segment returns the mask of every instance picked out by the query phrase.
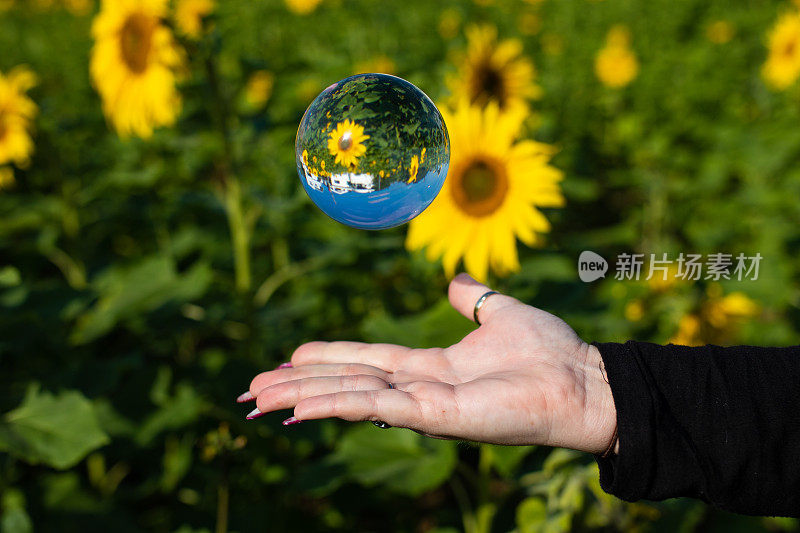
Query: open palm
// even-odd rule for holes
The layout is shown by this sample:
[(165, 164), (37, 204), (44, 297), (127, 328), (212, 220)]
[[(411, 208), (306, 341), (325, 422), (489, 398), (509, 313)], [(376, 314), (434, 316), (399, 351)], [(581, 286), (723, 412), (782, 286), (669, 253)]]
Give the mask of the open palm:
[[(566, 323), (549, 313), (524, 304), (511, 297), (498, 294), (488, 298), (480, 311), (481, 326), (449, 348), (416, 349), (395, 345), (346, 342), (311, 342), (298, 347), (291, 359), (292, 367), (262, 373), (252, 380), (248, 396), (257, 399), (257, 414), (293, 407), (297, 420), (337, 417), (352, 421), (381, 420), (396, 427), (406, 427), (431, 436), (464, 439), (501, 444), (542, 444), (573, 448), (598, 453), (607, 447), (617, 421), (609, 386), (602, 378), (600, 352), (580, 339)], [(451, 305), (471, 319), (475, 302), (489, 289), (463, 273), (452, 281), (449, 292)]]

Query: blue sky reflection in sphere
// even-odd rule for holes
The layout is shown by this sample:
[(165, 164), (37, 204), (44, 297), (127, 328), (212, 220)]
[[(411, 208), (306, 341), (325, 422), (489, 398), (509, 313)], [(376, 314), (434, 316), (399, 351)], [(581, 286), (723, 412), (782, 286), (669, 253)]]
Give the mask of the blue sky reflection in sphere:
[(296, 158), (299, 177), (308, 195), (321, 210), (338, 222), (360, 229), (384, 229), (407, 223), (429, 206), (441, 189), (447, 175), (450, 151), (450, 142), (442, 115), (430, 99), (414, 85), (398, 77), (382, 74), (361, 74), (343, 79), (324, 90), (308, 107), (298, 129), (296, 144)]

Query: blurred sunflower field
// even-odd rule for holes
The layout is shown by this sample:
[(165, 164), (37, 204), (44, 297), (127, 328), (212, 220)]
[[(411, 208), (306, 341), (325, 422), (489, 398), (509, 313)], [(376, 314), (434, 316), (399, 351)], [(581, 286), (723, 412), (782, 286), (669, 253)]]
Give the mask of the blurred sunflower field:
[[(788, 1), (656, 0), (403, 0), (0, 0), (0, 528), (3, 532), (56, 531), (468, 531), (796, 531), (797, 521), (731, 515), (692, 500), (626, 503), (603, 493), (591, 455), (541, 447), (503, 447), (426, 439), (415, 433), (331, 420), (282, 427), (283, 412), (248, 422), (234, 400), (256, 373), (287, 361), (295, 347), (308, 340), (361, 340), (423, 347), (449, 345), (475, 327), (447, 305), (447, 280), (460, 269), (566, 319), (586, 340), (779, 345), (800, 344), (800, 5)], [(434, 205), (407, 226), (379, 232), (358, 231), (333, 222), (311, 204), (297, 178), (293, 139), (303, 112), (322, 88), (359, 72), (385, 72), (406, 78), (431, 96), (447, 119), (452, 141), (450, 175)], [(590, 285), (577, 278), (577, 256), (585, 249), (602, 254), (761, 253), (759, 280), (620, 280), (611, 275)]]

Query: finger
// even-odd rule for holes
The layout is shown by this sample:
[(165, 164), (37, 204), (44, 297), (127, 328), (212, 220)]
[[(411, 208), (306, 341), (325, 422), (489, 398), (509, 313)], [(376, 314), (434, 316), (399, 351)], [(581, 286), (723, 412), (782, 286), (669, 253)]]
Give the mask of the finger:
[(335, 376), (313, 377), (278, 383), (264, 389), (258, 394), (256, 404), (258, 410), (262, 413), (295, 407), (298, 403), (307, 398), (347, 391), (360, 391), (390, 389), (390, 384), (380, 378), (373, 375), (350, 375), (346, 376)]
[(420, 406), (411, 394), (397, 389), (386, 389), (366, 391), (344, 392), (315, 396), (302, 400), (295, 406), (294, 415), (298, 420), (308, 420), (335, 417), (350, 421), (375, 421), (380, 420), (397, 427), (419, 427), (422, 420)]
[(262, 390), (278, 383), (314, 377), (333, 376), (372, 375), (388, 382), (390, 374), (383, 370), (373, 366), (355, 363), (347, 363), (345, 364), (313, 364), (274, 370), (261, 373), (251, 381), (249, 391), (254, 397), (259, 395)]
[(373, 344), (341, 341), (333, 342), (324, 342), (316, 341), (304, 344), (297, 348), (291, 358), (293, 366), (315, 364), (356, 363), (368, 365), (382, 369), (388, 372), (393, 372), (401, 358), (409, 352), (411, 348), (388, 344)]
[[(474, 320), (474, 312), (475, 306), (479, 299), (492, 289), (478, 282), (464, 272), (456, 276), (449, 285), (448, 296), (452, 306), (464, 316), (470, 320)], [(519, 302), (515, 299), (506, 295), (494, 294), (487, 298), (483, 303), (478, 313), (478, 318), (481, 324), (485, 324), (491, 321), (491, 317), (500, 309)]]

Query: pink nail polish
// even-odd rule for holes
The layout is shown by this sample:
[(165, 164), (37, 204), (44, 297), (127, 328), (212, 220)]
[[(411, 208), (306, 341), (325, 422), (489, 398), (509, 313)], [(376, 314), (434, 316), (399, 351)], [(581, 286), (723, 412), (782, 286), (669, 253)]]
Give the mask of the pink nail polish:
[(287, 426), (297, 424), (302, 422), (302, 421), (293, 416), (286, 419), (281, 423), (285, 426)]
[(266, 413), (259, 412), (261, 411), (257, 408), (256, 408), (247, 415), (246, 418), (247, 420), (251, 420), (262, 416)]
[(255, 397), (248, 391), (247, 391), (236, 398), (236, 402), (239, 403), (243, 403), (251, 401), (255, 399)]
[(291, 362), (286, 362), (281, 364), (276, 367), (276, 371), (278, 369), (292, 368), (293, 366)]

